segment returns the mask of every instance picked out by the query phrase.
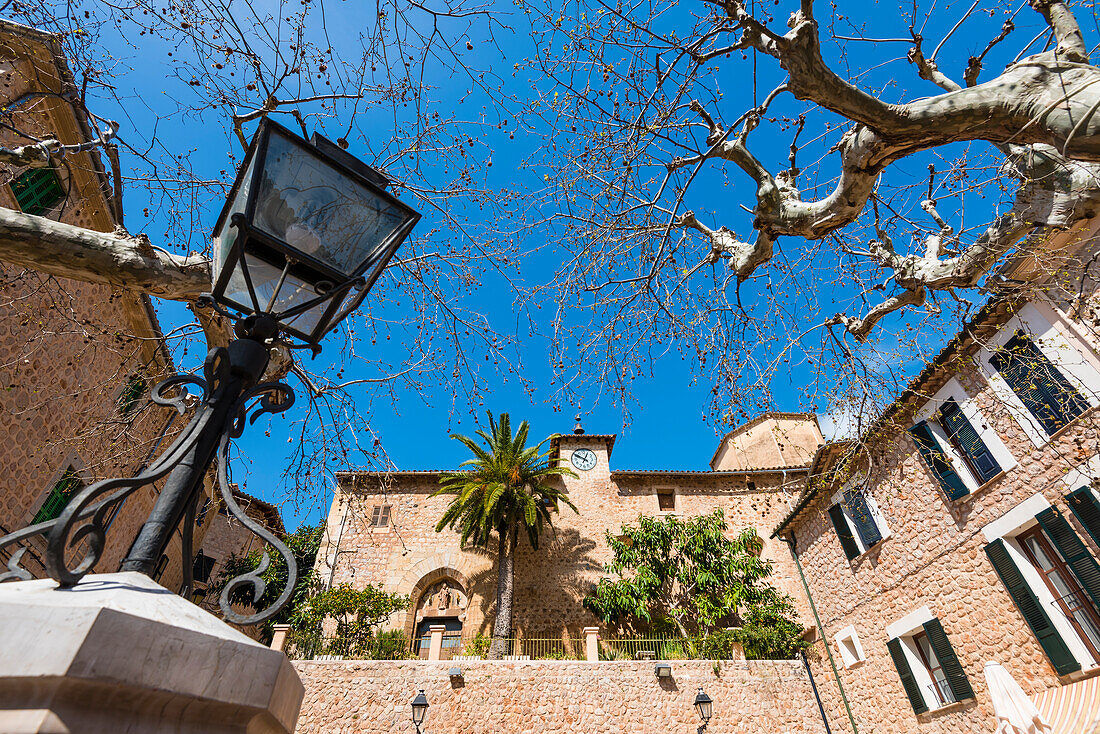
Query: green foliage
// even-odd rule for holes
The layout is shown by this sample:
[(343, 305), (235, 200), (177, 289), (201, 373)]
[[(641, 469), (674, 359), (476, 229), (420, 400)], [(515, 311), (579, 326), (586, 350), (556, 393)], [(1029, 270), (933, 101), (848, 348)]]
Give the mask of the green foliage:
[(465, 652), (462, 654), (484, 657), (488, 651), (491, 644), (491, 637), (478, 633), (475, 637), (465, 643), (464, 648)]
[[(726, 535), (728, 526), (721, 510), (685, 521), (671, 515), (660, 519), (642, 515), (637, 526), (623, 525), (621, 535), (606, 534), (614, 558), (605, 568), (614, 578), (602, 578), (583, 603), (606, 623), (636, 631), (645, 629), (664, 634), (675, 632), (683, 639), (678, 649), (666, 642), (663, 657), (713, 655), (728, 658), (734, 641), (744, 645), (747, 658), (790, 658), (803, 646), (790, 597), (777, 591), (767, 580), (772, 572), (771, 564), (758, 556), (763, 543), (752, 527), (731, 538)], [(726, 627), (740, 628), (722, 633)]]
[(551, 523), (551, 514), (558, 512), (561, 503), (577, 512), (564, 490), (547, 483), (550, 478), (563, 475), (576, 476), (570, 469), (549, 465), (549, 451), (542, 451), (549, 438), (532, 447), (526, 447), (529, 429), (527, 421), (521, 422), (513, 437), (508, 413), (501, 414), (498, 422), (488, 413), (490, 431), (478, 430), (477, 434), (487, 446), (481, 446), (475, 439), (462, 435), (451, 436), (464, 444), (476, 457), (461, 463), (471, 471), (446, 473), (440, 479), (441, 487), (433, 496), (454, 495), (436, 527), (437, 532), (447, 528), (459, 530), (463, 545), (487, 547), (494, 531), (501, 537), (518, 527), (524, 529), (533, 548), (537, 548), (541, 529)]
[[(270, 641), (273, 625), (291, 623), (297, 609), (310, 595), (318, 585), (314, 567), (325, 524), (321, 522), (316, 525), (303, 525), (283, 539), (296, 560), (299, 575), (290, 601), (275, 617), (265, 623), (262, 629), (262, 635), (265, 640)], [(243, 557), (234, 555), (227, 559), (211, 589), (210, 595), (214, 598), (219, 598), (225, 586), (232, 578), (256, 569), (261, 563), (265, 551), (262, 546)], [(286, 563), (282, 556), (276, 553), (269, 553), (270, 565), (261, 576), (267, 587), (257, 603), (257, 608), (263, 608), (276, 600), (286, 586), (288, 571)], [(231, 602), (252, 606), (252, 585), (244, 585), (237, 588), (230, 596)]]
[(387, 620), (392, 613), (408, 607), (408, 597), (387, 592), (371, 584), (362, 589), (356, 589), (346, 584), (330, 589), (314, 592), (298, 605), (289, 621), (293, 626), (293, 652), (305, 657), (321, 654), (329, 654), (358, 659), (403, 659), (410, 656), (408, 642), (403, 633), (397, 630), (379, 631), (378, 626)]

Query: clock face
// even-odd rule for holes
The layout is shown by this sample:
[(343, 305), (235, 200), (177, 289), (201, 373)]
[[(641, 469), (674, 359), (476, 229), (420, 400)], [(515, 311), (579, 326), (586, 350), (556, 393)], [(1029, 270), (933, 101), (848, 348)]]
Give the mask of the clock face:
[(597, 459), (595, 453), (588, 449), (584, 448), (572, 451), (571, 458), (572, 463), (578, 470), (587, 471), (595, 467)]

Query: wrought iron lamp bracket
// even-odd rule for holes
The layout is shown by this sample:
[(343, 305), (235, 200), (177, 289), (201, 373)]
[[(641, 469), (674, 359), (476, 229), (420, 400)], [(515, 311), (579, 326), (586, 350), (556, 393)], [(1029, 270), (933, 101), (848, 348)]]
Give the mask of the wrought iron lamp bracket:
[[(211, 349), (203, 366), (204, 377), (186, 373), (169, 377), (153, 388), (149, 399), (157, 405), (175, 408), (182, 416), (192, 403), (196, 414), (160, 457), (133, 477), (107, 479), (88, 486), (71, 499), (57, 518), (29, 526), (0, 538), (0, 553), (15, 545), (0, 576), (0, 581), (34, 579), (22, 563), (28, 548), (25, 543), (40, 535), (46, 539), (43, 563), (48, 574), (63, 587), (73, 587), (97, 565), (103, 553), (110, 522), (124, 500), (139, 489), (157, 482), (177, 469), (194, 474), (197, 487), (208, 468), (181, 466), (214, 431), (218, 435), (215, 459), (219, 492), (229, 514), (275, 549), (287, 564), (287, 583), (281, 595), (271, 605), (253, 614), (241, 614), (233, 610), (229, 598), (241, 586), (252, 585), (253, 603), (260, 601), (266, 586), (261, 576), (270, 566), (271, 558), (266, 550), (258, 568), (228, 580), (218, 604), (226, 620), (239, 624), (254, 624), (272, 618), (288, 602), (299, 574), (293, 554), (275, 535), (251, 518), (235, 500), (228, 476), (229, 441), (240, 436), (247, 425), (255, 422), (261, 415), (281, 413), (294, 405), (294, 390), (283, 382), (242, 383), (227, 348)], [(202, 492), (195, 491), (185, 497), (187, 505), (183, 514), (183, 551), (184, 591), (191, 587), (191, 535), (196, 505)], [(203, 393), (197, 400), (190, 400), (186, 386), (197, 386)], [(67, 558), (75, 552), (78, 558)]]

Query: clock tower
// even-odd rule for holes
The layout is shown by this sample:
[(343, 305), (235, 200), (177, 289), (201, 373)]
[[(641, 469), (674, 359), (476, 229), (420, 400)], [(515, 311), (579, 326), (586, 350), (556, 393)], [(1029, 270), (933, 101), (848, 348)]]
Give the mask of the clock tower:
[(586, 434), (581, 424), (581, 415), (577, 413), (575, 426), (572, 434), (558, 435), (551, 439), (551, 461), (557, 460), (561, 466), (569, 468), (582, 479), (589, 479), (599, 476), (605, 478), (610, 475), (609, 460), (616, 436), (607, 434)]

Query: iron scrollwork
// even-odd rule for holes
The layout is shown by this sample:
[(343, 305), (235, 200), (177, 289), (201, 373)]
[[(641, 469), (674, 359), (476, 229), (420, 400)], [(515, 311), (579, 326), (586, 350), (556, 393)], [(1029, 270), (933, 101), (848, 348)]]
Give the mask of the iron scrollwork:
[[(266, 587), (261, 575), (270, 567), (270, 556), (266, 550), (258, 568), (233, 578), (226, 584), (219, 603), (226, 620), (243, 625), (259, 623), (276, 615), (291, 597), (298, 573), (293, 553), (275, 535), (251, 518), (234, 499), (228, 476), (228, 456), (231, 439), (238, 438), (246, 427), (262, 415), (285, 412), (294, 403), (294, 391), (286, 383), (273, 382), (256, 385), (238, 395), (226, 419), (219, 425), (214, 403), (221, 394), (219, 388), (230, 376), (230, 360), (226, 348), (211, 349), (204, 366), (204, 379), (190, 373), (169, 377), (151, 389), (151, 402), (176, 409), (182, 416), (188, 409), (188, 402), (197, 404), (195, 415), (168, 448), (157, 459), (134, 476), (102, 480), (83, 489), (70, 500), (57, 518), (28, 526), (0, 538), (0, 552), (13, 546), (0, 582), (35, 578), (23, 564), (28, 549), (25, 543), (37, 536), (45, 536), (44, 565), (47, 573), (63, 587), (73, 587), (100, 562), (110, 521), (122, 502), (140, 488), (148, 486), (170, 474), (212, 430), (219, 433), (217, 452), (217, 476), (221, 497), (230, 515), (271, 546), (287, 562), (287, 585), (275, 602), (254, 614), (242, 615), (232, 609), (228, 598), (239, 587), (252, 585), (254, 603), (259, 601)], [(184, 549), (185, 588), (190, 586), (190, 528), (184, 529)], [(192, 400), (186, 386), (196, 386), (202, 390), (201, 398)], [(184, 523), (194, 522), (194, 498), (184, 517)], [(69, 563), (72, 552), (79, 556)]]

